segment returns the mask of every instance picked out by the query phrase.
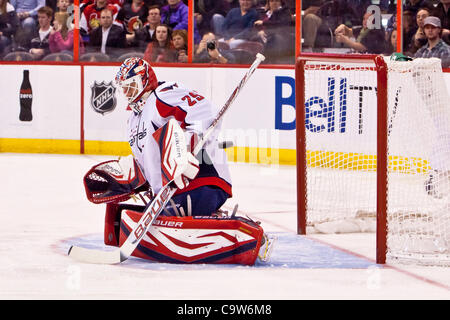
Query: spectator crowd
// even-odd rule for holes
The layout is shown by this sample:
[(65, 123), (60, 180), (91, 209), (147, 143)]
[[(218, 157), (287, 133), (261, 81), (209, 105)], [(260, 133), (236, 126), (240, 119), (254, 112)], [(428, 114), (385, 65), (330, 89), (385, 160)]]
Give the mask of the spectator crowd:
[[(73, 55), (74, 42), (78, 40), (80, 60), (99, 61), (119, 61), (130, 55), (138, 55), (154, 62), (178, 62), (183, 63), (188, 61), (188, 21), (189, 9), (185, 0), (80, 0), (80, 36), (75, 40), (74, 33), (73, 0), (0, 0), (0, 59), (7, 60), (16, 59), (48, 60), (54, 56), (56, 60)], [(450, 0), (406, 0), (403, 7), (402, 30), (402, 48), (397, 48), (396, 3), (392, 0), (379, 0), (374, 6), (371, 0), (302, 0), (302, 51), (389, 54), (400, 51), (410, 56), (421, 57), (440, 57), (445, 67), (449, 67), (450, 45)], [(293, 64), (295, 53), (295, 0), (194, 0), (193, 62), (206, 63), (250, 63), (258, 51), (266, 55), (266, 63), (279, 64)]]

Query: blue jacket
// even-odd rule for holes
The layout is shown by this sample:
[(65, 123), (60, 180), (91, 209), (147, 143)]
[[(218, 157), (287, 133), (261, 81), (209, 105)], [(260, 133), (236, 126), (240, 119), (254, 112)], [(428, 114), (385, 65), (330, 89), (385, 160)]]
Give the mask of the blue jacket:
[[(181, 0), (175, 9), (171, 9), (169, 5), (165, 6), (161, 8), (161, 23), (169, 25), (173, 30), (183, 29), (187, 31), (188, 29), (188, 12), (189, 10), (187, 4), (186, 6)], [(199, 43), (201, 39), (196, 23), (194, 18), (194, 43)]]
[(30, 16), (36, 17), (37, 15), (37, 10), (41, 7), (45, 6), (45, 0), (9, 0), (10, 4), (13, 5), (17, 13), (26, 12), (30, 12)]
[(234, 38), (235, 39), (244, 39), (248, 40), (250, 38), (254, 23), (257, 19), (258, 15), (257, 11), (253, 8), (248, 11), (243, 17), (241, 14), (241, 9), (238, 7), (230, 10), (227, 15), (225, 19), (223, 29), (224, 27), (225, 35), (226, 39)]

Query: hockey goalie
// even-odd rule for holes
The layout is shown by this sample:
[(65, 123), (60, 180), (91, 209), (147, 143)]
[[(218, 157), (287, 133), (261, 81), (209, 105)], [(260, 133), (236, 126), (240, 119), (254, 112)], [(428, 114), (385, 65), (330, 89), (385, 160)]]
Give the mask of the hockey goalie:
[[(142, 239), (132, 255), (141, 258), (158, 262), (177, 263), (225, 263), (253, 265), (258, 257), (263, 261), (267, 261), (270, 251), (270, 239), (265, 235), (261, 226), (250, 219), (236, 216), (236, 209), (229, 214), (220, 208), (232, 194), (232, 186), (225, 153), (217, 143), (218, 126), (195, 157), (192, 152), (198, 140), (216, 117), (217, 111), (209, 101), (197, 92), (186, 88), (176, 82), (159, 82), (149, 63), (139, 58), (130, 58), (123, 62), (115, 79), (133, 111), (128, 120), (128, 134), (132, 155), (97, 164), (85, 174), (84, 181), (87, 198), (93, 203), (106, 203), (104, 243), (113, 246), (121, 246), (135, 228), (147, 206), (152, 202), (156, 193), (170, 183), (177, 190)], [(137, 198), (142, 204), (130, 203), (130, 198)]]

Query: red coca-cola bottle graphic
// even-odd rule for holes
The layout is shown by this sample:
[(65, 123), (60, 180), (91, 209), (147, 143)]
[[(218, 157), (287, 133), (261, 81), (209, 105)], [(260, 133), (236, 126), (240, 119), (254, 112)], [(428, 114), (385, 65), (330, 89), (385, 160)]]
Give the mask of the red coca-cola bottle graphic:
[(33, 116), (32, 115), (32, 100), (33, 96), (32, 94), (32, 90), (29, 78), (29, 70), (24, 70), (23, 73), (23, 80), (20, 89), (19, 100), (20, 98), (20, 112), (19, 117), (20, 121), (32, 121)]

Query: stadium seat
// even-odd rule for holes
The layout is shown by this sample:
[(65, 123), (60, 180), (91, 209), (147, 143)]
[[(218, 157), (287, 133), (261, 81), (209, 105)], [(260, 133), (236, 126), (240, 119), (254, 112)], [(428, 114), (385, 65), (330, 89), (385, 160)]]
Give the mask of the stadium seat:
[(255, 56), (250, 52), (246, 50), (240, 49), (232, 49), (234, 50), (230, 50), (230, 51), (233, 55), (235, 58), (235, 63), (240, 64), (250, 64), (255, 60)]
[(143, 58), (144, 57), (144, 53), (140, 52), (129, 52), (124, 54), (123, 54), (118, 57), (117, 60), (121, 62), (128, 58), (135, 57)]
[(49, 54), (42, 59), (42, 61), (73, 61), (73, 56), (67, 53), (63, 53), (59, 52), (57, 53), (53, 53)]
[(106, 62), (110, 61), (110, 57), (106, 54), (99, 52), (92, 52), (90, 53), (86, 53), (80, 56), (79, 60), (81, 61), (94, 62)]
[(263, 53), (264, 49), (264, 47), (262, 43), (254, 41), (247, 41), (240, 43), (233, 49), (241, 49), (251, 53), (254, 56), (252, 57), (256, 56), (257, 53)]
[(33, 55), (27, 52), (23, 51), (14, 51), (16, 52), (11, 52), (5, 55), (2, 60), (7, 61), (33, 61), (34, 59)]

